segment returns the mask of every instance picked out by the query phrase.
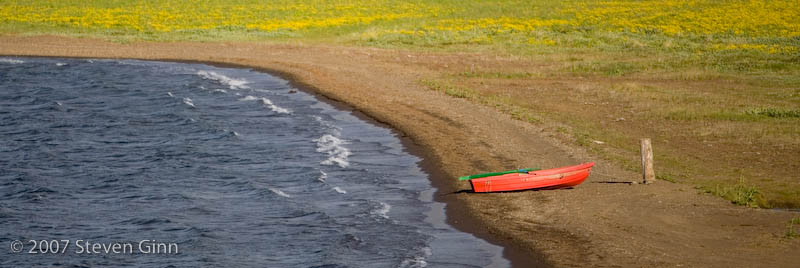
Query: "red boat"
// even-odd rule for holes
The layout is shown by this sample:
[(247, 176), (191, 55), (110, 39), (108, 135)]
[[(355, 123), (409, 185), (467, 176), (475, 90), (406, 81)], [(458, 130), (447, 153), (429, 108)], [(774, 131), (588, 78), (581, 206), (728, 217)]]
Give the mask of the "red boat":
[(591, 162), (578, 165), (552, 169), (532, 171), (525, 173), (515, 173), (472, 179), (470, 181), (474, 192), (490, 192), (511, 191), (531, 189), (553, 189), (571, 187), (575, 186), (581, 183), (589, 176), (591, 169), (595, 162)]

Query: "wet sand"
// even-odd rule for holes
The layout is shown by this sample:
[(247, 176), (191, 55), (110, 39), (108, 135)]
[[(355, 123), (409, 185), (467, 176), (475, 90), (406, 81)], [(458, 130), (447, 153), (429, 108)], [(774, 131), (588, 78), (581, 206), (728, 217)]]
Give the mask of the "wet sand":
[[(293, 82), (294, 86), (322, 96), (346, 109), (397, 130), (412, 152), (426, 159), (422, 164), (438, 191), (435, 198), (447, 204), (448, 223), (505, 247), (505, 254), (516, 267), (554, 266), (691, 267), (793, 267), (800, 262), (800, 239), (783, 239), (789, 219), (800, 215), (796, 212), (751, 209), (735, 206), (724, 200), (704, 194), (690, 186), (660, 181), (653, 185), (633, 185), (619, 182), (638, 180), (639, 176), (589, 156), (581, 147), (560, 142), (555, 131), (546, 124), (535, 125), (519, 121), (493, 109), (427, 89), (418, 81), (445, 72), (456, 72), (477, 61), (484, 66), (514, 64), (524, 66), (532, 63), (519, 59), (477, 54), (415, 52), (369, 48), (292, 44), (246, 43), (111, 43), (100, 40), (45, 36), (1, 36), (0, 55), (151, 59), (156, 60), (193, 61), (249, 67), (276, 74)], [(470, 188), (467, 183), (457, 181), (457, 176), (488, 171), (528, 167), (551, 168), (590, 161), (598, 162), (593, 173), (585, 183), (573, 189), (550, 191), (530, 191), (490, 194), (474, 194), (462, 191)]]

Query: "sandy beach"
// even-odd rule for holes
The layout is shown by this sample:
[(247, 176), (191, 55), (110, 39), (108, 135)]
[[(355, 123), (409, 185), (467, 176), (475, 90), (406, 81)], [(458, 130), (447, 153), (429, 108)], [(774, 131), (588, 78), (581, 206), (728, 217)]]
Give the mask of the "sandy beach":
[[(492, 108), (449, 96), (421, 85), (419, 81), (443, 72), (452, 72), (475, 62), (485, 66), (536, 64), (517, 59), (466, 53), (441, 53), (323, 45), (255, 43), (150, 42), (114, 43), (96, 39), (43, 36), (1, 36), (0, 55), (103, 58), (122, 58), (175, 61), (193, 61), (252, 68), (275, 74), (291, 81), (295, 87), (314, 93), (360, 116), (395, 129), (406, 140), (409, 150), (423, 158), (422, 165), (438, 190), (435, 198), (447, 204), (448, 221), (458, 228), (505, 247), (505, 254), (516, 267), (554, 266), (566, 267), (795, 267), (800, 261), (800, 239), (784, 238), (787, 222), (800, 213), (781, 210), (755, 209), (732, 205), (729, 201), (701, 193), (692, 186), (661, 181), (651, 185), (630, 184), (641, 179), (640, 175), (591, 157), (583, 148), (561, 142), (558, 132), (546, 124), (532, 124), (520, 121)], [(574, 189), (485, 194), (468, 193), (469, 184), (456, 180), (458, 176), (482, 172), (527, 167), (551, 168), (593, 161), (598, 163), (587, 181)]]

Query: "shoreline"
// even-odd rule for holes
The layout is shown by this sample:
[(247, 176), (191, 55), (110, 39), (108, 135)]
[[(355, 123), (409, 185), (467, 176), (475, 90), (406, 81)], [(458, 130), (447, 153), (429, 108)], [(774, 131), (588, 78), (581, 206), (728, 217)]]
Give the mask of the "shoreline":
[(397, 136), (406, 152), (418, 157), (422, 160), (417, 164), (424, 173), (428, 175), (428, 179), (434, 189), (433, 200), (445, 204), (445, 223), (459, 231), (471, 234), (478, 238), (503, 248), (502, 255), (515, 267), (553, 267), (544, 262), (542, 258), (537, 258), (518, 249), (509, 240), (493, 237), (488, 233), (476, 227), (477, 222), (465, 213), (466, 207), (444, 196), (449, 193), (443, 193), (444, 181), (447, 177), (444, 171), (437, 167), (437, 159), (403, 131), (394, 127), (388, 122), (381, 121), (365, 113), (359, 109), (341, 100), (332, 98), (320, 92), (317, 87), (299, 80), (294, 74), (267, 68), (219, 62), (210, 62), (187, 60), (156, 59), (156, 61), (163, 61), (193, 63), (198, 63), (221, 67), (242, 68), (247, 68), (272, 75), (289, 82), (290, 86), (310, 94), (321, 101), (331, 105), (337, 109), (348, 112), (367, 123), (388, 129)]
[[(311, 94), (320, 100), (333, 106), (337, 109), (349, 112), (358, 118), (374, 125), (388, 129), (397, 136), (405, 150), (410, 154), (418, 157), (422, 160), (418, 164), (421, 170), (427, 174), (431, 185), (434, 189), (433, 200), (445, 204), (445, 223), (460, 231), (471, 234), (492, 244), (498, 245), (503, 248), (503, 257), (509, 260), (513, 267), (553, 267), (549, 264), (546, 264), (539, 255), (531, 255), (518, 249), (509, 240), (496, 237), (475, 226), (479, 223), (464, 212), (468, 209), (461, 203), (456, 202), (451, 198), (445, 198), (448, 193), (443, 191), (446, 186), (444, 182), (448, 177), (444, 171), (437, 167), (438, 160), (431, 152), (426, 150), (403, 131), (394, 127), (388, 122), (381, 121), (365, 113), (361, 110), (341, 100), (332, 98), (322, 93), (315, 86), (301, 81), (293, 74), (267, 68), (226, 63), (194, 61), (176, 61), (181, 62), (200, 63), (223, 67), (247, 68), (273, 75), (289, 82), (292, 87)], [(162, 59), (158, 61), (170, 61)]]
[(88, 58), (127, 58), (147, 60), (198, 62), (250, 68), (272, 74), (292, 82), (292, 86), (310, 93), (371, 123), (389, 127), (397, 134), (409, 152), (424, 159), (419, 164), (437, 190), (433, 199), (446, 204), (447, 224), (504, 247), (504, 255), (515, 266), (624, 266), (673, 267), (677, 265), (708, 267), (752, 266), (790, 267), (800, 261), (800, 239), (790, 240), (780, 239), (787, 220), (800, 214), (738, 207), (718, 198), (696, 192), (691, 186), (660, 181), (653, 185), (643, 186), (613, 182), (630, 182), (639, 176), (601, 160), (587, 181), (572, 190), (536, 191), (490, 194), (467, 194), (457, 192), (465, 187), (454, 179), (458, 176), (486, 171), (532, 166), (547, 168), (594, 160), (584, 149), (559, 142), (549, 125), (535, 125), (519, 121), (494, 109), (436, 92), (418, 84), (418, 80), (454, 70), (470, 62), (478, 61), (489, 64), (526, 64), (524, 60), (489, 57), (479, 54), (432, 53), (370, 48), (256, 43), (197, 43), (185, 42), (165, 43), (139, 42), (121, 44), (92, 39), (46, 36), (0, 36), (0, 55)]
[(467, 209), (462, 203), (454, 202), (453, 198), (447, 199), (446, 195), (451, 193), (443, 192), (444, 182), (448, 177), (444, 171), (437, 167), (438, 160), (431, 152), (426, 150), (403, 131), (393, 126), (388, 122), (381, 121), (365, 113), (360, 109), (341, 100), (332, 98), (322, 93), (313, 85), (301, 81), (293, 74), (269, 68), (228, 63), (187, 60), (153, 59), (155, 61), (161, 61), (205, 64), (219, 67), (246, 68), (272, 75), (289, 82), (290, 86), (310, 94), (320, 100), (340, 110), (348, 112), (367, 123), (388, 129), (397, 136), (406, 152), (421, 159), (418, 165), (422, 171), (428, 175), (428, 179), (434, 189), (433, 200), (445, 204), (445, 223), (459, 231), (471, 234), (492, 244), (497, 245), (503, 248), (503, 257), (510, 261), (513, 267), (553, 267), (545, 262), (542, 255), (532, 255), (517, 248), (507, 239), (500, 239), (477, 227), (478, 222), (466, 213)]
[(507, 239), (500, 239), (477, 227), (478, 222), (466, 213), (467, 208), (461, 203), (453, 202), (454, 200), (446, 198), (447, 193), (443, 192), (444, 182), (447, 177), (444, 171), (437, 167), (438, 160), (431, 152), (426, 150), (403, 131), (393, 126), (388, 122), (381, 121), (365, 113), (361, 110), (341, 100), (332, 98), (322, 93), (313, 85), (301, 81), (293, 74), (268, 68), (219, 62), (213, 62), (186, 60), (155, 59), (155, 61), (162, 61), (205, 64), (220, 67), (247, 68), (272, 75), (289, 82), (290, 86), (310, 94), (321, 101), (331, 105), (337, 109), (348, 112), (367, 123), (388, 129), (397, 136), (406, 152), (421, 159), (418, 165), (422, 171), (428, 175), (428, 179), (434, 189), (433, 200), (445, 204), (445, 223), (459, 231), (471, 234), (478, 238), (503, 248), (502, 257), (506, 258), (513, 267), (553, 267), (545, 262), (541, 255), (532, 255), (517, 248)]

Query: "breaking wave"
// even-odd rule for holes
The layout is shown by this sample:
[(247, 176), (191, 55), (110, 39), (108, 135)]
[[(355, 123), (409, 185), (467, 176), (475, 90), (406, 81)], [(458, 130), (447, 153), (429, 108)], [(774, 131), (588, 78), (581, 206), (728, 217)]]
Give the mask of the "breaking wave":
[(192, 99), (188, 98), (183, 98), (183, 103), (192, 107), (196, 107), (195, 106), (193, 102)]
[(327, 173), (323, 172), (325, 171), (320, 170), (320, 176), (316, 179), (319, 181), (324, 183), (328, 177)]
[(268, 187), (267, 189), (276, 194), (283, 197), (290, 198), (292, 196), (280, 190), (274, 188)]
[(291, 111), (285, 108), (280, 107), (271, 102), (269, 99), (262, 97), (256, 97), (248, 95), (244, 98), (239, 99), (242, 101), (260, 100), (264, 106), (270, 108), (273, 112), (285, 114), (289, 114), (292, 112)]
[(246, 85), (250, 82), (244, 79), (237, 79), (233, 78), (211, 71), (198, 71), (197, 74), (198, 75), (205, 79), (210, 80), (216, 81), (222, 84), (226, 85), (231, 89), (246, 89), (250, 88)]
[(280, 113), (287, 114), (291, 113), (291, 111), (287, 109), (280, 107), (272, 103), (269, 99), (261, 97), (261, 101), (264, 105), (268, 107), (274, 112)]
[(5, 58), (0, 58), (0, 63), (18, 64), (26, 63), (25, 62), (25, 61), (13, 59)]
[(351, 154), (350, 150), (342, 145), (347, 144), (347, 142), (335, 136), (328, 134), (326, 134), (321, 137), (312, 141), (317, 142), (317, 152), (323, 152), (327, 153), (329, 157), (325, 160), (320, 163), (326, 165), (337, 165), (343, 168), (349, 167), (350, 163), (348, 162), (348, 158)]
[(379, 205), (380, 206), (376, 209), (372, 210), (370, 213), (381, 217), (387, 219), (389, 218), (388, 213), (391, 209), (391, 205), (388, 204), (383, 202), (378, 201)]
[(405, 259), (400, 265), (400, 267), (407, 268), (420, 268), (427, 267), (428, 264), (426, 260), (425, 260), (427, 257), (432, 255), (432, 251), (430, 247), (425, 247), (421, 249), (424, 256), (414, 256), (413, 258)]

